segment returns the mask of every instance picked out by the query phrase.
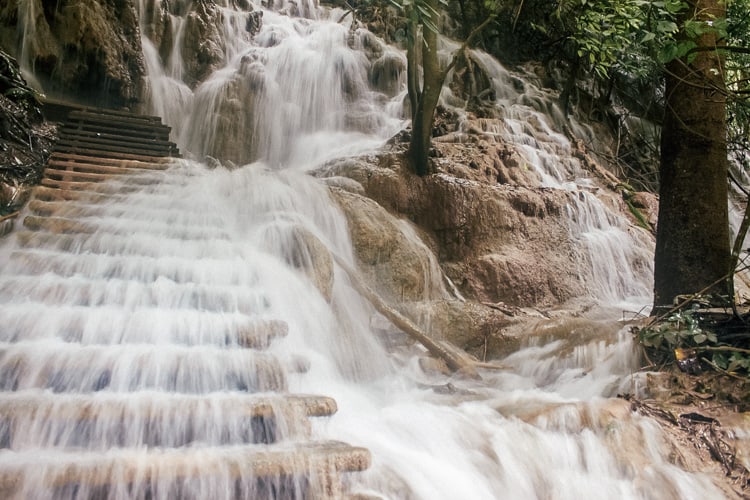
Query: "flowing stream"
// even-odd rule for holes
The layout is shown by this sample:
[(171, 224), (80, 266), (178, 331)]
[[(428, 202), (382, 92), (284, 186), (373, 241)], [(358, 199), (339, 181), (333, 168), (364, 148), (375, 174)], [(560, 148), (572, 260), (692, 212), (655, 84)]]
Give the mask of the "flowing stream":
[[(170, 1), (172, 52), (164, 55), (152, 44), (148, 0), (140, 0), (143, 45), (148, 67), (151, 112), (164, 116), (181, 148), (198, 160), (182, 160), (165, 172), (152, 172), (103, 185), (106, 201), (83, 198), (70, 203), (66, 214), (99, 229), (91, 234), (59, 236), (23, 231), (0, 242), (0, 377), (2, 409), (22, 400), (38, 404), (20, 426), (6, 418), (0, 425), (0, 467), (25, 467), (27, 477), (18, 498), (286, 498), (285, 490), (266, 490), (214, 466), (213, 455), (248, 441), (248, 428), (231, 420), (249, 390), (329, 395), (339, 403), (336, 415), (313, 421), (312, 436), (366, 447), (372, 452), (372, 467), (349, 478), (350, 491), (395, 499), (696, 499), (723, 498), (706, 475), (686, 472), (674, 463), (674, 447), (653, 421), (633, 414), (617, 393), (640, 393), (643, 381), (629, 332), (617, 322), (622, 304), (648, 303), (650, 247), (594, 195), (566, 137), (555, 131), (555, 106), (533, 81), (486, 60), (501, 106), (508, 111), (502, 138), (519, 144), (548, 187), (570, 192), (571, 237), (580, 243), (582, 281), (604, 304), (596, 317), (548, 320), (531, 323), (521, 349), (500, 361), (504, 370), (483, 372), (482, 382), (427, 374), (418, 367), (418, 346), (388, 352), (372, 328), (374, 312), (336, 268), (328, 301), (303, 270), (317, 262), (301, 231), (353, 266), (353, 253), (345, 219), (320, 182), (305, 173), (329, 159), (373, 150), (405, 125), (400, 110), (405, 91), (397, 74), (390, 93), (374, 88), (366, 52), (403, 60), (403, 54), (362, 30), (350, 31), (351, 16), (338, 24), (344, 10), (281, 2), (274, 11), (254, 4), (263, 17), (258, 33), (247, 32), (248, 13), (228, 4), (219, 8), (215, 43), (221, 55), (207, 80), (191, 89), (183, 47), (194, 2)], [(199, 451), (190, 467), (214, 467), (213, 472), (173, 486), (167, 477), (156, 483), (130, 478), (127, 488), (43, 488), (38, 485), (50, 467), (69, 461), (100, 462), (130, 456), (134, 449), (187, 446)], [(258, 353), (234, 348), (236, 332), (277, 319), (286, 322), (289, 333)], [(84, 424), (64, 411), (75, 405), (118, 407)], [(293, 445), (297, 431), (292, 418), (273, 432)], [(206, 167), (206, 156), (243, 166), (236, 169)], [(148, 407), (150, 420), (131, 416)], [(314, 499), (324, 494), (311, 486), (307, 493)]]

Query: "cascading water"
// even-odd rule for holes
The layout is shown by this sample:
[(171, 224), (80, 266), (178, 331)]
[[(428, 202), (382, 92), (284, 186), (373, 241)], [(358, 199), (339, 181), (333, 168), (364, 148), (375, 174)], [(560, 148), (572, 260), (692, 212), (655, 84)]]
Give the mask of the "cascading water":
[[(515, 145), (541, 179), (541, 186), (567, 191), (569, 195), (568, 211), (571, 238), (579, 244), (580, 253), (578, 273), (591, 295), (609, 303), (627, 307), (648, 301), (652, 279), (652, 263), (653, 244), (644, 232), (632, 227), (622, 216), (612, 211), (592, 192), (598, 190), (588, 174), (583, 168), (570, 141), (560, 130), (569, 129), (582, 140), (592, 143), (592, 132), (574, 119), (566, 119), (550, 92), (542, 89), (531, 75), (514, 75), (487, 54), (475, 51), (473, 55), (493, 81), (493, 88), (504, 117), (501, 129), (487, 131), (499, 140)], [(447, 44), (452, 50), (455, 45)]]
[[(97, 192), (69, 202), (58, 215), (76, 218), (97, 231), (73, 235), (20, 232), (2, 243), (0, 358), (0, 409), (6, 417), (0, 425), (0, 470), (23, 470), (18, 498), (285, 498), (304, 493), (313, 498), (326, 496), (323, 484), (254, 483), (251, 470), (236, 470), (240, 445), (268, 432), (292, 448), (304, 431), (289, 417), (264, 430), (241, 416), (249, 391), (325, 394), (338, 401), (339, 412), (313, 424), (312, 434), (369, 448), (373, 466), (351, 479), (351, 490), (388, 498), (443, 499), (721, 498), (721, 494), (704, 475), (686, 472), (673, 463), (673, 447), (653, 421), (633, 415), (624, 401), (611, 398), (619, 392), (639, 392), (638, 361), (629, 337), (615, 322), (577, 319), (538, 323), (519, 351), (502, 360), (505, 370), (484, 373), (482, 382), (428, 375), (417, 367), (418, 348), (391, 358), (371, 331), (371, 308), (356, 294), (342, 271), (334, 269), (329, 289), (310, 278), (316, 241), (351, 265), (353, 260), (345, 219), (329, 199), (325, 188), (303, 172), (336, 155), (353, 154), (381, 143), (402, 124), (395, 110), (403, 94), (389, 99), (368, 88), (367, 67), (360, 50), (375, 38), (335, 23), (344, 12), (294, 6), (306, 19), (263, 9), (263, 27), (254, 37), (245, 30), (246, 14), (230, 5), (222, 6), (222, 57), (213, 74), (194, 90), (185, 82), (179, 47), (173, 47), (166, 70), (149, 38), (144, 37), (152, 105), (174, 128), (182, 149), (243, 163), (263, 160), (236, 170), (210, 169), (193, 161), (181, 161), (168, 170), (104, 184)], [(488, 61), (506, 115), (507, 139), (521, 145), (547, 185), (570, 192), (571, 231), (601, 282), (588, 282), (593, 291), (618, 300), (643, 293), (649, 269), (636, 269), (640, 254), (622, 221), (592, 195), (579, 190), (587, 184), (565, 138), (554, 131), (540, 105), (550, 102), (527, 81), (526, 92), (509, 93), (505, 69)], [(289, 330), (263, 353), (239, 349), (243, 333), (282, 319)], [(70, 487), (45, 487), (52, 469), (62, 466), (79, 467), (90, 481)], [(180, 480), (170, 446), (193, 452), (179, 464), (196, 472)], [(170, 2), (186, 20), (192, 3)], [(620, 276), (600, 264), (603, 258), (616, 260)], [(185, 35), (173, 12), (174, 41)], [(150, 23), (144, 13), (159, 10), (141, 3), (142, 23)], [(103, 487), (102, 474), (123, 486)]]

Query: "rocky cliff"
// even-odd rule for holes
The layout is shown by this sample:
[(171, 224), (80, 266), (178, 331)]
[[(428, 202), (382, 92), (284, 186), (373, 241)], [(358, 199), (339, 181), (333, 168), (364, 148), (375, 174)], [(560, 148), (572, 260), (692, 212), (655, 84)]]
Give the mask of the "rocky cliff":
[(17, 59), (27, 74), (33, 73), (37, 87), (50, 95), (62, 95), (95, 105), (120, 107), (133, 105), (140, 97), (144, 67), (137, 12), (133, 1), (125, 0), (64, 0), (53, 2), (8, 0), (0, 9), (0, 45)]

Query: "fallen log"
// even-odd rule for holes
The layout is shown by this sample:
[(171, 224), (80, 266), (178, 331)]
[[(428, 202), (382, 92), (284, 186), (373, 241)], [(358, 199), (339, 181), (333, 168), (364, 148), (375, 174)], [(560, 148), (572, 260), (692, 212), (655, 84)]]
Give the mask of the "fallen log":
[(476, 365), (467, 355), (463, 356), (458, 354), (457, 349), (448, 348), (443, 344), (431, 338), (410, 320), (388, 304), (377, 294), (365, 284), (359, 273), (345, 262), (339, 256), (332, 252), (335, 262), (347, 273), (354, 287), (377, 311), (388, 319), (395, 326), (424, 346), (431, 355), (443, 360), (451, 371), (458, 372), (475, 379), (481, 378), (476, 369)]

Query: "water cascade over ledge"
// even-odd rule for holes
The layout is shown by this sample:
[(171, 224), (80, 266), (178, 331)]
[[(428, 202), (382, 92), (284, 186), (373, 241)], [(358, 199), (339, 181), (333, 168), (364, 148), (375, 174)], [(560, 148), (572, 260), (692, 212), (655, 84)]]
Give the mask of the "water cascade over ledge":
[[(56, 216), (74, 218), (93, 230), (78, 234), (20, 231), (0, 242), (0, 449), (0, 490), (13, 480), (17, 498), (327, 498), (332, 485), (278, 473), (264, 483), (239, 466), (244, 445), (271, 440), (292, 451), (309, 436), (320, 442), (344, 442), (371, 450), (370, 469), (345, 476), (347, 490), (380, 498), (427, 499), (704, 499), (724, 496), (705, 475), (685, 471), (674, 462), (675, 446), (652, 420), (635, 415), (617, 394), (641, 391), (637, 356), (629, 332), (610, 319), (561, 318), (555, 322), (539, 321), (516, 352), (501, 360), (504, 370), (485, 372), (481, 381), (424, 373), (416, 360), (424, 353), (416, 346), (389, 351), (373, 329), (374, 310), (354, 290), (348, 276), (331, 261), (329, 272), (319, 254), (329, 252), (355, 267), (346, 220), (322, 183), (305, 172), (335, 157), (372, 151), (405, 125), (401, 117), (403, 82), (390, 94), (373, 88), (366, 51), (403, 60), (403, 54), (365, 31), (337, 22), (345, 12), (304, 3), (278, 2), (274, 11), (254, 2), (254, 13), (262, 12), (262, 26), (248, 30), (249, 13), (229, 2), (220, 8), (205, 43), (215, 45), (210, 75), (197, 85), (183, 58), (194, 2), (174, 1), (166, 15), (173, 49), (166, 55), (151, 39), (161, 1), (139, 3), (151, 109), (173, 127), (174, 139), (196, 159), (177, 161), (164, 172), (149, 172), (106, 183), (59, 208)], [(589, 292), (611, 304), (647, 300), (650, 276), (648, 247), (629, 231), (627, 222), (598, 199), (565, 137), (554, 131), (554, 106), (530, 80), (521, 93), (509, 83), (510, 73), (494, 61), (485, 60), (506, 116), (506, 129), (486, 132), (518, 144), (547, 186), (567, 192), (571, 233), (581, 251), (581, 275)], [(309, 425), (299, 414), (313, 405), (304, 395), (334, 398), (339, 411)], [(277, 416), (273, 424), (242, 415), (246, 405), (265, 397)], [(48, 480), (69, 464), (91, 481), (73, 485)], [(298, 407), (274, 398), (278, 393), (298, 395)], [(209, 168), (213, 158), (241, 168)], [(11, 479), (7, 471), (23, 472), (23, 479)], [(176, 458), (174, 449), (189, 452), (186, 458)]]

